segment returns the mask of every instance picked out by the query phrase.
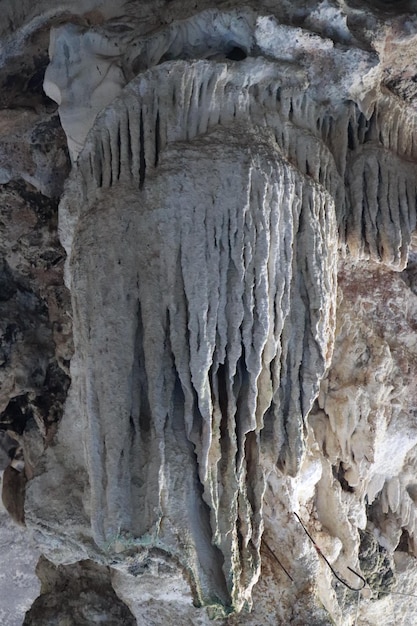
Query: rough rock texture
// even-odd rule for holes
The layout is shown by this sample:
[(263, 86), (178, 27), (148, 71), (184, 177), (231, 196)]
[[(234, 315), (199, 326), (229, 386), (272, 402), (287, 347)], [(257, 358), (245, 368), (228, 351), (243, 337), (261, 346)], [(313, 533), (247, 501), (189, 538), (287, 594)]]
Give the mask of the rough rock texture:
[(26, 612), (39, 594), (40, 588), (40, 583), (35, 574), (36, 563), (39, 558), (39, 552), (32, 544), (27, 532), (23, 528), (19, 528), (4, 509), (0, 503), (0, 522), (1, 526), (0, 539), (1, 560), (0, 565), (0, 623), (10, 626), (21, 626)]
[(55, 566), (41, 556), (37, 566), (37, 573), (42, 582), (40, 595), (26, 615), (23, 626), (46, 626), (56, 624), (58, 614), (61, 622), (69, 626), (89, 626), (96, 623), (104, 623), (110, 626), (133, 626), (137, 623), (129, 609), (117, 596), (111, 584), (110, 573), (110, 568), (97, 565), (89, 561), (85, 561), (65, 566)]
[[(409, 624), (416, 620), (412, 596), (417, 574), (416, 397), (417, 351), (416, 140), (416, 3), (341, 1), (186, 2), (76, 2), (55, 4), (5, 3), (1, 59), (0, 164), (2, 225), (0, 279), (0, 425), (18, 444), (15, 450), (4, 438), (3, 500), (18, 522), (24, 521), (46, 558), (39, 569), (43, 593), (25, 620), (27, 624), (54, 623), (53, 619), (123, 623), (129, 619), (148, 624), (205, 624), (215, 617), (223, 624)], [(103, 583), (101, 589), (84, 592), (96, 575)], [(75, 602), (71, 619), (64, 606)]]

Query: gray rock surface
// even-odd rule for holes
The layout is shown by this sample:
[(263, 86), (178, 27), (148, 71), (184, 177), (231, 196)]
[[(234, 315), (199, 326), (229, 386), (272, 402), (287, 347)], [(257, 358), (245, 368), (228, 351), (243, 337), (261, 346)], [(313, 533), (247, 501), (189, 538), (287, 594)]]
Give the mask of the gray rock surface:
[(40, 588), (40, 583), (35, 573), (36, 564), (39, 557), (39, 552), (29, 539), (26, 531), (16, 525), (1, 505), (0, 514), (0, 551), (1, 555), (0, 568), (0, 623), (9, 626), (21, 626), (26, 612), (39, 594)]
[(41, 556), (37, 566), (37, 573), (42, 582), (40, 595), (26, 614), (23, 626), (52, 626), (57, 624), (57, 615), (60, 623), (69, 626), (87, 626), (98, 623), (104, 623), (110, 626), (133, 626), (137, 623), (129, 609), (116, 595), (111, 585), (110, 572), (108, 567), (101, 566), (89, 561), (84, 561), (66, 566), (55, 566)]

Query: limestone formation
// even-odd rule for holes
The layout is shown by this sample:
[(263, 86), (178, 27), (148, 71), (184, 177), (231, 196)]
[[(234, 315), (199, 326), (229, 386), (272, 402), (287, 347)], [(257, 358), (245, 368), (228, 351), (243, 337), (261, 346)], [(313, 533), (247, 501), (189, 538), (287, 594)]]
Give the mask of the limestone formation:
[(41, 556), (37, 568), (38, 575), (43, 581), (40, 595), (26, 615), (23, 626), (44, 626), (56, 623), (56, 616), (60, 614), (61, 622), (69, 626), (89, 626), (96, 623), (104, 623), (110, 626), (133, 626), (137, 623), (129, 609), (116, 595), (112, 587), (109, 568), (87, 561), (65, 566), (55, 566)]
[[(4, 88), (0, 150), (4, 229), (0, 275), (0, 425), (23, 445), (24, 471), (8, 466), (3, 476), (4, 494), (13, 480), (28, 483), (11, 504), (46, 558), (38, 573), (48, 583), (24, 623), (37, 624), (71, 619), (60, 607), (79, 593), (77, 624), (101, 611), (108, 623), (134, 619), (121, 603), (113, 615), (108, 600), (115, 592), (141, 624), (205, 624), (216, 618), (221, 624), (411, 624), (417, 611), (411, 600), (417, 578), (416, 397), (417, 352), (416, 247), (417, 124), (416, 93), (417, 5), (411, 0), (399, 3), (332, 0), (193, 1), (41, 2), (34, 6), (24, 0), (19, 6), (5, 1), (0, 76)], [(107, 592), (85, 594), (74, 581), (93, 579), (97, 568)]]

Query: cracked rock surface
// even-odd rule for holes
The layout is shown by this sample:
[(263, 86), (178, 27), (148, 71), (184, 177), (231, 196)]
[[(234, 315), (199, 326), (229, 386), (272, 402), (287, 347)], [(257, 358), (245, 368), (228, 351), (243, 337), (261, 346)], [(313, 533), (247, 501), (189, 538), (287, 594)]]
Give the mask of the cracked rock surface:
[(417, 443), (415, 378), (417, 374), (416, 97), (417, 4), (413, 1), (265, 0), (261, 2), (152, 1), (23, 2), (4, 2), (0, 60), (0, 417), (3, 502), (43, 553), (37, 569), (42, 591), (23, 623), (126, 624), (270, 624), (411, 624), (416, 610), (403, 593), (413, 593), (417, 576)]

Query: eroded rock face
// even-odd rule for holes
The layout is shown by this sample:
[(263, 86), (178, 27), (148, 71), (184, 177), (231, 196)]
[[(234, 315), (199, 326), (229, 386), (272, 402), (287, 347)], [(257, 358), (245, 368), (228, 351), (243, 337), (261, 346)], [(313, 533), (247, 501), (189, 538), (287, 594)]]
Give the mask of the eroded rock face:
[[(3, 327), (2, 425), (20, 436), (25, 454), (25, 521), (47, 557), (62, 567), (77, 560), (83, 573), (86, 560), (112, 566), (112, 586), (141, 623), (166, 623), (169, 609), (185, 624), (217, 617), (229, 624), (324, 623), (381, 623), (400, 612), (411, 619), (395, 591), (413, 584), (415, 544), (415, 318), (414, 251), (417, 158), (414, 64), (417, 26), (412, 4), (323, 2), (263, 2), (252, 5), (164, 2), (44, 6), (7, 9), (16, 36), (4, 35), (5, 49), (0, 77), (5, 84), (33, 99), (35, 110), (17, 109), (8, 97), (0, 157), (5, 202), (6, 232), (0, 278), (0, 308)], [(56, 239), (55, 209), (59, 195), (59, 239), (66, 252), (65, 288), (63, 284), (63, 253)], [(72, 164), (70, 175), (61, 130), (65, 133)], [(60, 605), (50, 587), (51, 618)], [(329, 562), (319, 559), (306, 528)], [(58, 108), (39, 91), (39, 75), (44, 74), (44, 90)], [(18, 81), (17, 67), (28, 68)], [(358, 596), (365, 579), (368, 589)]]
[(26, 615), (23, 625), (28, 626), (44, 626), (56, 624), (58, 614), (62, 623), (77, 626), (87, 626), (94, 623), (104, 623), (110, 626), (117, 626), (121, 624), (128, 626), (134, 626), (137, 622), (126, 605), (122, 603), (116, 595), (111, 585), (109, 568), (88, 561), (84, 561), (72, 565), (55, 567), (42, 556), (37, 567), (37, 573), (43, 582), (40, 595)]

